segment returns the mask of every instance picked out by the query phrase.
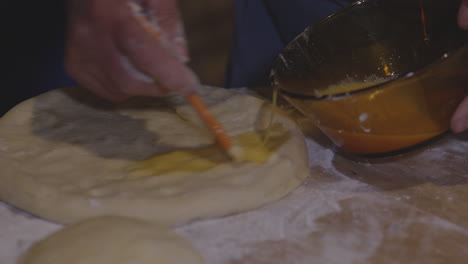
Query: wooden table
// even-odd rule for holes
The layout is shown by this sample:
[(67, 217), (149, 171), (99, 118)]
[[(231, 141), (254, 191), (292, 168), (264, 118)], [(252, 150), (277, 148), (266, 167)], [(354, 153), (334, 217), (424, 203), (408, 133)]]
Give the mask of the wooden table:
[[(309, 126), (306, 130), (308, 137), (307, 142), (310, 154), (310, 175), (303, 184), (288, 197), (257, 210), (218, 219), (206, 219), (175, 228), (177, 232), (194, 245), (210, 264), (271, 264), (275, 263), (310, 264), (421, 263), (427, 264), (446, 263), (468, 263), (468, 134), (446, 135), (432, 143), (401, 155), (383, 158), (358, 158), (334, 152), (330, 142), (317, 130)], [(61, 227), (28, 215), (0, 204), (0, 264), (13, 264), (13, 259), (33, 242)]]

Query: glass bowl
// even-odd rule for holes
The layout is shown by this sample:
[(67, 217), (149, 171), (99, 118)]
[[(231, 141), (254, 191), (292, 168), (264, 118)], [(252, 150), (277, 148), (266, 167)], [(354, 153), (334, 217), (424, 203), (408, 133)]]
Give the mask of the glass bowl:
[(348, 152), (359, 154), (378, 154), (396, 151), (424, 142), (449, 130), (450, 119), (457, 106), (467, 94), (468, 80), (468, 34), (457, 26), (457, 11), (461, 1), (419, 0), (363, 0), (357, 1), (329, 16), (317, 24), (311, 26), (287, 45), (272, 65), (271, 83), (288, 102), (309, 118), (338, 146)]

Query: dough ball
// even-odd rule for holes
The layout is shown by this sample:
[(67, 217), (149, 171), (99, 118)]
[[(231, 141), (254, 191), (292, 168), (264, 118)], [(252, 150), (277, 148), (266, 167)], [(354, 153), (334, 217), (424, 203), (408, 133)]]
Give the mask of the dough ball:
[(69, 226), (34, 244), (19, 260), (18, 264), (154, 264), (158, 263), (165, 264), (200, 264), (204, 262), (201, 256), (187, 243), (166, 227), (162, 225), (131, 218), (112, 216), (103, 216), (82, 221)]

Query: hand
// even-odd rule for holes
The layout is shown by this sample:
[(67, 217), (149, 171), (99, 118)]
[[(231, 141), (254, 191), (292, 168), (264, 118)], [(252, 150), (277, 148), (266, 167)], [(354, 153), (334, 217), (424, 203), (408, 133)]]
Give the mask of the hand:
[(192, 92), (198, 86), (198, 79), (185, 63), (189, 59), (183, 26), (177, 4), (177, 0), (141, 0), (137, 2), (153, 17), (165, 42), (156, 40), (139, 24), (130, 8), (129, 3), (136, 0), (69, 0), (69, 31), (67, 39), (66, 56), (66, 66), (68, 71), (74, 79), (84, 87), (109, 100), (118, 101), (134, 96), (161, 96), (173, 91), (185, 94)]
[(451, 127), (452, 131), (456, 133), (461, 132), (465, 130), (468, 130), (468, 96), (467, 96), (458, 107), (457, 109), (453, 115), (451, 121)]
[[(451, 122), (451, 127), (452, 131), (457, 132), (461, 132), (468, 129), (468, 95), (459, 106), (452, 117)], [(458, 15), (458, 23), (460, 27), (464, 29), (468, 29), (468, 0), (463, 0), (460, 7)]]
[(463, 29), (468, 29), (468, 0), (463, 0), (459, 9), (458, 16), (458, 22), (459, 26)]

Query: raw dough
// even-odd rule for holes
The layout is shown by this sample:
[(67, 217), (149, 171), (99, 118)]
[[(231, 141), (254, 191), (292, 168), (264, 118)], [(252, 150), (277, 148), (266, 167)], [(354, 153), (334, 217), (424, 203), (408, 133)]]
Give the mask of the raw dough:
[[(68, 223), (102, 215), (113, 215), (128, 216), (174, 224), (201, 218), (222, 216), (256, 208), (285, 196), (299, 185), (308, 173), (307, 154), (303, 135), (296, 123), (281, 113), (274, 116), (274, 125), (287, 130), (287, 137), (266, 163), (247, 162), (239, 163), (228, 162), (221, 152), (213, 156), (193, 155), (193, 159), (205, 161), (215, 160), (215, 166), (197, 171), (185, 171), (187, 160), (178, 161), (171, 171), (156, 175), (146, 161), (164, 153), (189, 149), (196, 151), (213, 143), (213, 138), (195, 113), (183, 98), (175, 96), (164, 98), (140, 98), (115, 106), (96, 97), (82, 89), (73, 87), (49, 92), (24, 102), (17, 106), (0, 119), (0, 199), (33, 214), (62, 223)], [(262, 100), (241, 92), (217, 88), (203, 87), (199, 92), (214, 114), (231, 135), (241, 135), (247, 132), (264, 128), (270, 119), (271, 109)]]
[(62, 264), (66, 263), (87, 264), (152, 264), (156, 263), (175, 264), (200, 264), (204, 262), (201, 256), (188, 244), (165, 226), (131, 218), (111, 216), (102, 216), (73, 224), (55, 233), (33, 245), (19, 260), (18, 264)]

